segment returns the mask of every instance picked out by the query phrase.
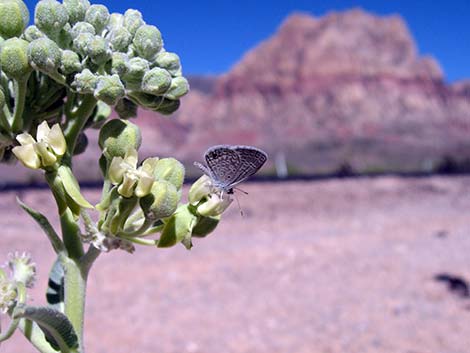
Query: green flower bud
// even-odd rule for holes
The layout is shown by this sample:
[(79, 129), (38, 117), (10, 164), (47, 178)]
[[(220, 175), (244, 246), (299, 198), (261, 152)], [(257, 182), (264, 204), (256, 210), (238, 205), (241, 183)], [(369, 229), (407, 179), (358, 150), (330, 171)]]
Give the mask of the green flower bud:
[(88, 55), (92, 61), (94, 63), (98, 65), (104, 64), (106, 62), (111, 58), (112, 53), (107, 40), (99, 36), (95, 36), (88, 44), (87, 49), (88, 51)]
[(147, 109), (151, 110), (155, 109), (161, 104), (164, 99), (163, 97), (144, 93), (142, 92), (138, 92), (134, 91), (130, 93), (129, 94), (130, 98), (134, 100), (138, 105), (144, 107), (142, 108)]
[(164, 180), (169, 182), (174, 185), (177, 190), (181, 189), (184, 181), (185, 169), (182, 163), (177, 160), (173, 158), (164, 158), (159, 160), (156, 164), (154, 171), (154, 175), (156, 180)]
[(28, 42), (32, 42), (32, 41), (37, 39), (46, 37), (47, 36), (36, 27), (37, 26), (32, 25), (27, 27), (23, 35), (24, 39), (28, 41)]
[(124, 17), (122, 14), (118, 13), (112, 13), (110, 16), (108, 23), (108, 28), (111, 32), (112, 31), (116, 29), (124, 27)]
[(158, 112), (165, 115), (169, 115), (173, 113), (178, 109), (180, 105), (180, 101), (178, 100), (172, 100), (163, 98), (160, 102), (156, 108), (152, 109), (153, 111)]
[(132, 36), (129, 31), (125, 28), (124, 27), (120, 27), (114, 29), (110, 31), (106, 37), (109, 40), (112, 47), (114, 51), (125, 52), (127, 52), (128, 48), (132, 41)]
[(207, 217), (199, 216), (197, 222), (192, 231), (192, 236), (201, 238), (206, 236), (212, 232), (217, 226), (220, 220), (220, 216), (211, 217)]
[(63, 0), (63, 5), (65, 8), (67, 12), (69, 17), (69, 21), (72, 25), (80, 21), (84, 21), (86, 12), (87, 10), (90, 6), (90, 2), (87, 0)]
[(99, 77), (94, 75), (90, 70), (84, 69), (82, 72), (75, 75), (74, 80), (71, 85), (77, 92), (84, 94), (89, 94), (94, 93), (96, 87), (99, 79)]
[(197, 211), (201, 216), (210, 217), (218, 216), (222, 214), (230, 205), (234, 200), (226, 193), (223, 194), (223, 197), (216, 193), (211, 193), (208, 200), (197, 207)]
[(97, 33), (101, 33), (108, 24), (109, 19), (110, 15), (108, 10), (106, 6), (102, 5), (91, 5), (86, 12), (85, 21), (93, 25)]
[(174, 100), (178, 99), (183, 96), (189, 92), (189, 84), (185, 77), (176, 77), (172, 79), (171, 85), (167, 92), (165, 93), (165, 97), (169, 99)]
[(115, 52), (112, 54), (111, 69), (111, 73), (119, 75), (120, 77), (124, 77), (128, 72), (130, 67), (129, 60), (128, 56), (125, 53)]
[(62, 55), (61, 50), (55, 42), (48, 38), (44, 37), (35, 40), (30, 43), (28, 49), (28, 57), (30, 61), (32, 67), (37, 70), (46, 73), (52, 73), (56, 72), (61, 62)]
[(88, 47), (89, 43), (93, 41), (95, 37), (93, 34), (89, 33), (79, 33), (73, 41), (72, 49), (75, 51), (84, 58), (88, 55)]
[(160, 52), (157, 56), (155, 60), (155, 63), (160, 67), (165, 69), (173, 76), (180, 76), (182, 75), (182, 71), (179, 57), (176, 53), (167, 52), (163, 51), (165, 52)]
[(10, 280), (3, 276), (0, 276), (0, 313), (6, 313), (11, 308), (15, 305), (17, 298), (18, 294), (15, 286)]
[(24, 2), (20, 0), (0, 0), (0, 37), (7, 39), (13, 37), (19, 37), (25, 28), (28, 24), (29, 20), (29, 12)]
[(126, 88), (136, 89), (140, 89), (143, 77), (148, 70), (149, 72), (149, 64), (147, 60), (137, 57), (129, 60), (129, 70), (124, 77), (124, 81), (126, 82)]
[(189, 193), (188, 198), (191, 205), (195, 205), (204, 198), (210, 196), (208, 195), (212, 192), (212, 188), (211, 186), (212, 184), (210, 178), (206, 175), (204, 175), (194, 182), (189, 191)]
[(141, 86), (143, 91), (147, 93), (155, 95), (159, 95), (166, 92), (170, 86), (172, 82), (171, 76), (167, 70), (156, 67), (145, 73), (144, 77), (143, 77)]
[(124, 17), (124, 25), (133, 36), (134, 36), (136, 32), (141, 26), (145, 24), (145, 23), (142, 18), (142, 14), (138, 11), (136, 10), (130, 9), (125, 12)]
[(29, 63), (27, 54), (28, 50), (28, 42), (24, 40), (16, 38), (11, 38), (2, 43), (0, 51), (0, 66), (3, 72), (10, 78), (19, 80), (23, 79), (29, 75), (32, 69)]
[(66, 8), (62, 4), (57, 1), (53, 0), (42, 0), (37, 3), (35, 10), (35, 24), (41, 31), (45, 33), (49, 36), (56, 39), (60, 32), (68, 21), (68, 14)]
[(64, 50), (63, 52), (62, 50), (61, 64), (60, 68), (62, 73), (66, 75), (67, 75), (78, 72), (82, 70), (82, 65), (80, 61), (78, 54), (73, 51), (69, 50)]
[(94, 27), (90, 24), (86, 22), (77, 22), (70, 30), (70, 34), (73, 40), (76, 39), (79, 34), (84, 33), (88, 33), (96, 36), (96, 32)]
[(142, 139), (139, 127), (127, 120), (114, 119), (107, 122), (101, 129), (99, 135), (99, 145), (107, 159), (111, 159), (114, 157), (120, 157), (124, 158), (129, 149), (133, 149), (138, 150), (140, 147)]
[(155, 181), (152, 186), (150, 193), (140, 199), (140, 206), (146, 218), (152, 220), (156, 220), (169, 217), (175, 212), (179, 201), (179, 194), (174, 185), (166, 181), (162, 180), (160, 181)]
[(95, 98), (104, 102), (109, 105), (114, 105), (120, 99), (125, 96), (125, 88), (118, 75), (113, 75), (109, 76), (101, 76), (98, 81), (94, 94)]
[(157, 27), (150, 25), (142, 25), (136, 32), (133, 41), (134, 47), (137, 53), (142, 57), (148, 60), (153, 61), (157, 54), (162, 49), (163, 45), (161, 34)]
[(71, 45), (73, 40), (71, 34), (70, 35), (71, 28), (70, 24), (66, 23), (59, 33), (59, 34), (56, 40), (59, 47), (64, 48), (69, 48)]
[(119, 100), (114, 109), (121, 119), (127, 119), (132, 118), (137, 116), (137, 114), (138, 106), (134, 103), (126, 98), (122, 98), (124, 99)]

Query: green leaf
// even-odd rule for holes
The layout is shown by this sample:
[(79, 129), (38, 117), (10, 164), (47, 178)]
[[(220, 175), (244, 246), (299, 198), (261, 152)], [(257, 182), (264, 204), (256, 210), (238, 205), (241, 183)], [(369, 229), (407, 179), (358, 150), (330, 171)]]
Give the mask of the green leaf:
[(58, 258), (54, 263), (49, 274), (48, 287), (46, 293), (46, 299), (49, 306), (56, 310), (63, 312), (64, 310), (64, 274), (65, 274), (63, 266)]
[(62, 181), (65, 190), (69, 197), (77, 204), (82, 207), (87, 208), (94, 208), (81, 194), (79, 185), (72, 173), (69, 167), (63, 166), (58, 167), (58, 174)]
[(46, 217), (42, 214), (40, 212), (36, 211), (25, 204), (17, 197), (17, 201), (21, 208), (27, 212), (38, 224), (47, 235), (56, 253), (64, 252), (64, 245), (62, 241), (55, 231), (54, 229)]
[(41, 329), (44, 332), (46, 339), (54, 349), (59, 350), (63, 353), (79, 352), (79, 347), (78, 338), (69, 319), (62, 313), (49, 307), (36, 307), (26, 306), (22, 308), (17, 308), (13, 315), (14, 319), (21, 318), (28, 319), (35, 322)]
[(157, 246), (160, 247), (170, 247), (184, 240), (183, 244), (190, 250), (191, 245), (191, 241), (190, 237), (197, 218), (189, 209), (186, 205), (181, 205), (177, 210), (174, 215), (167, 219)]

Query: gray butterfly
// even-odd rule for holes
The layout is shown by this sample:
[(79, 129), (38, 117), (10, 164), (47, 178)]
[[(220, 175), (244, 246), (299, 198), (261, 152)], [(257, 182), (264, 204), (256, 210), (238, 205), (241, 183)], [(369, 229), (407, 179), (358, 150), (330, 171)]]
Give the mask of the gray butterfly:
[(233, 194), (233, 187), (244, 181), (254, 174), (263, 166), (267, 159), (267, 154), (263, 151), (257, 148), (249, 146), (244, 146), (218, 145), (212, 147), (207, 150), (204, 156), (205, 157), (206, 165), (197, 162), (193, 163), (202, 170), (207, 175), (211, 178), (213, 186), (229, 194)]

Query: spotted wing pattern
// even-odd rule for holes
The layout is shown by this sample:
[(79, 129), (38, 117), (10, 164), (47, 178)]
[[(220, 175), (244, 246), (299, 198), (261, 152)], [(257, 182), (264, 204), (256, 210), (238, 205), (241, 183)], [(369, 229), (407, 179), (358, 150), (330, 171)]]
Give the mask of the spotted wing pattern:
[(215, 186), (225, 189), (234, 183), (237, 179), (241, 163), (240, 157), (237, 152), (227, 145), (220, 145), (209, 148), (205, 154), (205, 158), (207, 166), (212, 174), (211, 177)]
[(241, 162), (238, 170), (238, 174), (236, 178), (231, 185), (231, 187), (244, 181), (248, 178), (256, 173), (264, 164), (267, 160), (267, 154), (263, 151), (254, 147), (248, 146), (233, 146), (232, 149), (237, 153), (239, 157)]

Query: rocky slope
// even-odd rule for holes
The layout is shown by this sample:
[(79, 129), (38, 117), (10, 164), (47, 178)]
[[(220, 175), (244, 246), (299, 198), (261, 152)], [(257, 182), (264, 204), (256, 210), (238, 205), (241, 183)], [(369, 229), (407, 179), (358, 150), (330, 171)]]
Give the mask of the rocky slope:
[[(407, 26), (399, 16), (380, 17), (355, 9), (318, 18), (305, 14), (295, 14), (288, 17), (273, 36), (250, 51), (226, 74), (219, 77), (193, 77), (191, 81), (192, 91), (183, 100), (180, 110), (170, 119), (150, 112), (142, 111), (139, 118), (141, 124), (145, 126), (143, 152), (147, 155), (175, 155), (189, 163), (200, 158), (208, 146), (220, 143), (256, 145), (267, 150), (272, 157), (286, 156), (290, 166), (297, 171), (322, 173), (334, 171), (346, 165), (357, 171), (418, 170), (432, 170), (446, 155), (458, 159), (470, 158), (470, 82), (464, 82), (448, 85), (438, 64), (433, 58), (420, 56)], [(97, 163), (85, 157), (82, 166), (88, 180), (98, 175), (89, 168)], [(98, 153), (97, 148), (92, 144), (91, 149)]]

